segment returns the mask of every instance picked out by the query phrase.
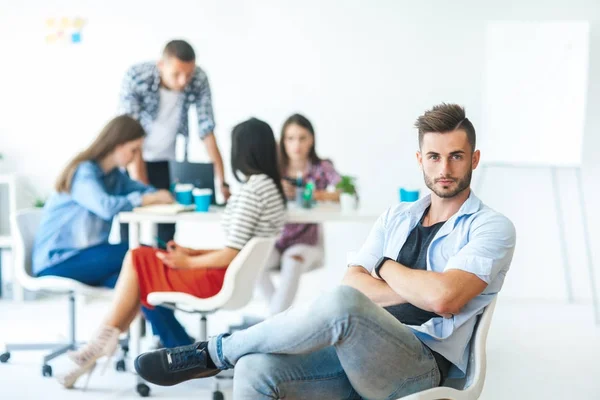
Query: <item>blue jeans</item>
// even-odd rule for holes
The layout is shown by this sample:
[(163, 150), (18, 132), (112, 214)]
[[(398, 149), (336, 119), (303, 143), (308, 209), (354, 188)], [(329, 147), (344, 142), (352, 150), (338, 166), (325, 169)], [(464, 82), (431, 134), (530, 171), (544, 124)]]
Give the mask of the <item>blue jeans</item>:
[[(41, 271), (37, 276), (56, 276), (70, 278), (90, 286), (96, 286), (114, 288), (118, 278), (124, 258), (129, 248), (127, 243), (114, 244), (105, 243), (85, 249), (60, 263)], [(174, 347), (193, 343), (182, 326), (176, 319), (172, 310), (162, 307), (157, 307), (152, 310), (142, 307), (145, 318), (151, 323), (154, 334), (159, 336), (164, 346), (169, 347)]]
[(208, 346), (209, 354), (217, 366), (223, 369), (235, 367), (234, 384), (234, 399), (393, 399), (437, 386), (440, 382), (440, 374), (435, 360), (431, 352), (414, 334), (411, 330), (356, 289), (346, 286), (340, 286), (331, 292), (321, 296), (314, 303), (292, 308), (244, 331), (235, 332), (229, 336), (221, 335), (210, 340)]

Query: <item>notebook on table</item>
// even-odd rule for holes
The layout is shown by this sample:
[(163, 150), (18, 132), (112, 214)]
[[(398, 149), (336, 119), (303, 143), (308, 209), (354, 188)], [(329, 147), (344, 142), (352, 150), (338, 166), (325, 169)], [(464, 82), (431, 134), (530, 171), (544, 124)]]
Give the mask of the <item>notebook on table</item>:
[(133, 208), (135, 213), (146, 213), (168, 215), (172, 215), (177, 214), (182, 212), (195, 211), (195, 205), (184, 205), (177, 203), (171, 204), (159, 204)]

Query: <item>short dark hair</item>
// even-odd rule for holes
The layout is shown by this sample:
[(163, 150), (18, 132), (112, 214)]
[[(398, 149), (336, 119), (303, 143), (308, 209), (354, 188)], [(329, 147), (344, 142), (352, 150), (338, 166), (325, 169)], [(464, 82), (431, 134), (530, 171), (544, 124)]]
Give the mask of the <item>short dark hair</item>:
[(474, 126), (466, 116), (465, 110), (462, 106), (455, 104), (442, 103), (435, 106), (430, 110), (426, 111), (423, 115), (419, 116), (415, 123), (415, 127), (418, 129), (419, 141), (419, 147), (421, 147), (424, 134), (429, 133), (444, 133), (456, 130), (462, 130), (466, 132), (468, 140), (474, 152), (476, 144), (476, 134)]
[(276, 186), (283, 202), (286, 203), (286, 199), (281, 182), (281, 177), (279, 169), (276, 143), (272, 129), (267, 123), (256, 118), (250, 118), (250, 119), (240, 123), (233, 128), (231, 139), (231, 169), (237, 181), (243, 182), (237, 173), (241, 173), (247, 177), (257, 174), (264, 174), (270, 177)]
[(174, 57), (184, 62), (190, 62), (195, 61), (195, 53), (191, 45), (187, 42), (183, 40), (173, 40), (168, 42), (163, 51), (163, 57)]

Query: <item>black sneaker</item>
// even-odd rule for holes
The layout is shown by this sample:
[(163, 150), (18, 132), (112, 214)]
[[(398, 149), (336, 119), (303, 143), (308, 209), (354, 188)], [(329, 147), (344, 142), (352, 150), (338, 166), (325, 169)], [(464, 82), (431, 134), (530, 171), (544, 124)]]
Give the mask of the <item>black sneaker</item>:
[(170, 349), (162, 349), (141, 354), (135, 360), (134, 365), (135, 369), (140, 376), (147, 381), (162, 386), (171, 386), (192, 379), (209, 377), (217, 374), (222, 371), (214, 366), (207, 351), (207, 342), (199, 342), (191, 345), (178, 347)]

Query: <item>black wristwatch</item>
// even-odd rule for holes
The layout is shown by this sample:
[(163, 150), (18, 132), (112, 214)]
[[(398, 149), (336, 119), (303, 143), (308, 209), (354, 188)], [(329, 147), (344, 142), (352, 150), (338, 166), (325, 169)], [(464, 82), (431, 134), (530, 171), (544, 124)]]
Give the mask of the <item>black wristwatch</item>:
[(229, 184), (225, 182), (224, 181), (221, 185), (222, 187), (229, 188)]
[(377, 262), (375, 265), (374, 269), (377, 276), (381, 279), (383, 279), (380, 274), (380, 271), (385, 262), (392, 259), (388, 257), (381, 257)]

